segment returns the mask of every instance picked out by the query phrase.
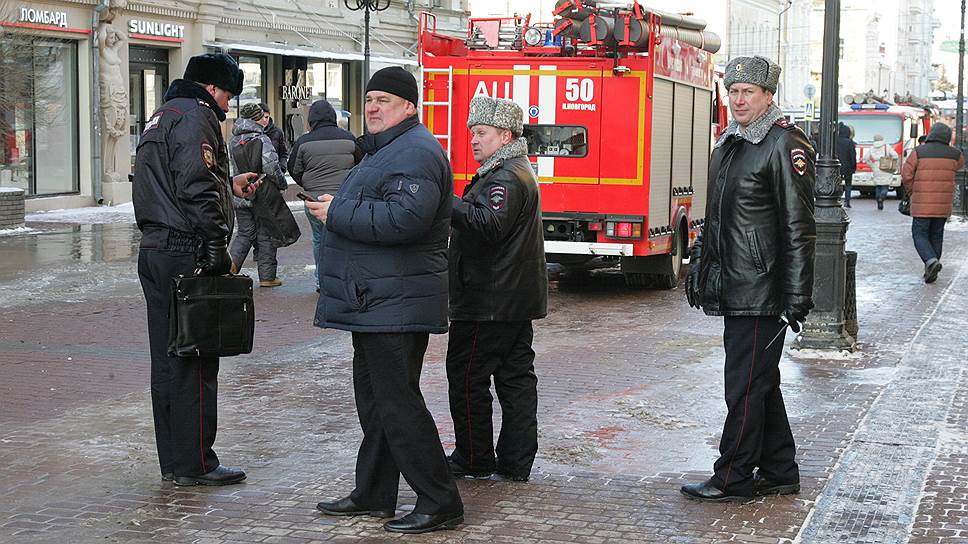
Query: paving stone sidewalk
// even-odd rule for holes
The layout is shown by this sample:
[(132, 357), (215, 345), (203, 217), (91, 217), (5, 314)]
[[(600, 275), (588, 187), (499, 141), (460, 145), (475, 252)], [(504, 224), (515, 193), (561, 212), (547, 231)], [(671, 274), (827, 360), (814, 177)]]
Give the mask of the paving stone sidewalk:
[[(458, 530), (413, 537), (385, 533), (377, 520), (322, 517), (313, 510), (316, 501), (340, 497), (351, 490), (355, 455), (360, 438), (351, 385), (351, 350), (347, 333), (312, 329), (307, 319), (315, 297), (306, 269), (311, 253), (304, 240), (280, 254), (285, 286), (257, 292), (260, 321), (253, 355), (222, 360), (217, 450), (224, 463), (245, 468), (250, 478), (242, 485), (219, 488), (178, 488), (159, 480), (147, 385), (143, 308), (130, 254), (90, 265), (116, 280), (105, 286), (94, 284), (59, 302), (39, 291), (6, 301), (0, 347), (0, 542), (100, 543), (143, 542), (182, 543), (435, 542), (651, 542), (674, 543), (751, 542), (968, 542), (968, 409), (963, 328), (968, 274), (961, 271), (968, 248), (968, 231), (953, 229), (946, 238), (946, 270), (934, 287), (920, 283), (905, 220), (874, 212), (872, 203), (857, 198), (849, 240), (861, 256), (858, 267), (862, 351), (851, 355), (788, 351), (781, 364), (784, 394), (797, 442), (803, 483), (801, 495), (758, 499), (742, 504), (702, 504), (683, 499), (679, 486), (706, 477), (715, 458), (723, 416), (721, 321), (688, 310), (681, 291), (630, 291), (616, 286), (617, 275), (599, 274), (586, 283), (556, 285), (551, 292), (551, 315), (536, 324), (540, 452), (531, 482), (460, 481), (467, 522)], [(453, 442), (443, 364), (447, 338), (437, 335), (432, 338), (421, 382), (447, 449)], [(52, 286), (67, 278), (85, 278), (83, 267), (50, 270)], [(25, 270), (0, 286), (20, 285), (41, 271)], [(399, 513), (413, 506), (414, 495), (402, 484)], [(13, 244), (30, 244), (0, 240), (0, 256)]]

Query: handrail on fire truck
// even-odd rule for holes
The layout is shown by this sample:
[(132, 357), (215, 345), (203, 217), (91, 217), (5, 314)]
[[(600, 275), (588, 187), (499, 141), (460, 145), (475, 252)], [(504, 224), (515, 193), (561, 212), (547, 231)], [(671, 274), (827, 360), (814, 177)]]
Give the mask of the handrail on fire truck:
[[(447, 114), (447, 134), (434, 134), (433, 136), (439, 140), (447, 140), (446, 148), (448, 160), (452, 158), (451, 152), (452, 142), (452, 106), (451, 102), (452, 98), (453, 82), (453, 66), (446, 68), (425, 68), (421, 67), (422, 74), (433, 73), (447, 73), (447, 100), (442, 100), (426, 101), (422, 92), (420, 97), (421, 101), (419, 109), (422, 113), (424, 106), (433, 107), (442, 107), (446, 108)], [(421, 74), (421, 82), (427, 80)]]

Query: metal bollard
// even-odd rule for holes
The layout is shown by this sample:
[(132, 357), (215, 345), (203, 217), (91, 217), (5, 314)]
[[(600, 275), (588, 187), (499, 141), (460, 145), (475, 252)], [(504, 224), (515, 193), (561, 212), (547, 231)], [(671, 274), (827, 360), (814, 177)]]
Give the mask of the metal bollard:
[(857, 251), (846, 251), (846, 282), (844, 312), (844, 327), (846, 332), (857, 341), (859, 327), (858, 322), (856, 296), (856, 275)]

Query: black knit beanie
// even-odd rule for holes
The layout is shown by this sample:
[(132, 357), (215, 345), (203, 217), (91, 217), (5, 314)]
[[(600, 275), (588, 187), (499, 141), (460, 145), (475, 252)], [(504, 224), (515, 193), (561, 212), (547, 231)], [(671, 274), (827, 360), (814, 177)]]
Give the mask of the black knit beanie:
[(400, 67), (388, 67), (380, 70), (373, 74), (366, 86), (366, 92), (373, 91), (383, 91), (400, 97), (412, 103), (416, 106), (419, 100), (418, 95), (418, 90), (415, 78), (411, 73)]

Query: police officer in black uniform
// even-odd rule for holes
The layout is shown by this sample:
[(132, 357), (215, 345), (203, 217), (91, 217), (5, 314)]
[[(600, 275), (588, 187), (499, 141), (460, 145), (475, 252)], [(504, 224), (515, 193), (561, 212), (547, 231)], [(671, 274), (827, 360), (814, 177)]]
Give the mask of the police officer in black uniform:
[[(495, 472), (506, 480), (525, 481), (529, 478), (537, 449), (537, 380), (534, 370), (533, 332), (532, 321), (546, 316), (547, 282), (538, 182), (527, 156), (528, 144), (522, 136), (523, 112), (515, 102), (481, 95), (471, 100), (468, 120), (473, 156), (481, 165), (460, 198), (454, 197), (451, 223), (453, 227), (449, 253), (450, 323), (446, 366), (448, 375), (450, 408), (455, 428), (456, 447), (449, 459), (452, 472), (459, 477), (486, 478)], [(502, 422), (496, 452), (493, 443), (491, 377), (502, 409)]]
[(780, 390), (779, 364), (786, 326), (796, 333), (811, 308), (815, 243), (814, 198), (814, 152), (802, 130), (788, 123), (773, 101), (781, 68), (766, 57), (736, 57), (727, 65), (725, 79), (733, 119), (715, 146), (710, 165), (706, 221), (700, 238), (694, 245), (686, 288), (689, 304), (711, 315), (724, 316), (725, 396), (728, 410), (713, 475), (708, 481), (683, 486), (680, 492), (692, 499), (711, 501), (745, 500), (755, 495), (798, 493), (799, 477), (794, 441)]
[(166, 94), (164, 103), (149, 119), (138, 143), (133, 184), (133, 200), (137, 225), (142, 232), (138, 269), (146, 300), (151, 363), (151, 392), (157, 449), (163, 479), (182, 486), (234, 484), (245, 479), (244, 471), (222, 466), (212, 447), (216, 437), (218, 357), (171, 357), (167, 351), (172, 277), (193, 274), (197, 268), (206, 274), (226, 274), (232, 264), (226, 247), (235, 223), (230, 191), (243, 198), (255, 193), (254, 173), (241, 173), (230, 180), (227, 153), (219, 123), (225, 120), (231, 98), (241, 92), (243, 75), (235, 60), (226, 54), (209, 54), (191, 57), (184, 78), (173, 81)]

